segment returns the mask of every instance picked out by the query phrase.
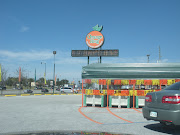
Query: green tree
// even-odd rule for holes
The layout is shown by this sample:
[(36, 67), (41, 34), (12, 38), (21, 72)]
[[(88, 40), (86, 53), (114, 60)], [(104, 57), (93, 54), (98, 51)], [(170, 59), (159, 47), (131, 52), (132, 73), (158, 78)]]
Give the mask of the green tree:
[(44, 86), (44, 78), (42, 77), (37, 80), (37, 81), (39, 85), (40, 86)]
[(65, 79), (60, 80), (62, 81), (57, 80), (56, 85), (58, 86), (66, 84), (69, 84), (69, 80)]
[(16, 84), (18, 84), (18, 77), (8, 77), (6, 81), (6, 85), (9, 86), (14, 86), (15, 88)]
[(13, 86), (13, 78), (12, 77), (8, 77), (8, 79), (6, 81), (6, 85), (11, 86)]

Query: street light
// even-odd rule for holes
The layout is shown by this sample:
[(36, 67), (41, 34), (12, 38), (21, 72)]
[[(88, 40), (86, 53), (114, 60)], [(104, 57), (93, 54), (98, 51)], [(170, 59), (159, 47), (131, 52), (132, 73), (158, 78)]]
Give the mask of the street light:
[(147, 63), (149, 63), (149, 60), (150, 54), (148, 54), (147, 57), (148, 58)]
[(55, 77), (55, 57), (56, 51), (53, 51), (54, 57), (54, 69), (53, 82), (53, 92), (54, 94), (54, 89)]
[(46, 84), (46, 62), (41, 62), (41, 64), (45, 64), (45, 68), (44, 81), (45, 86)]

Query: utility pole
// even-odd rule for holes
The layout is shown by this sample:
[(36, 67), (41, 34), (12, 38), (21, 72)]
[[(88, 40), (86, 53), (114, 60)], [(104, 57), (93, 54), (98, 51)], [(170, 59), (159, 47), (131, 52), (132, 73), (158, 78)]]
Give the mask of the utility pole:
[(148, 60), (147, 58), (147, 63), (149, 63), (149, 59), (150, 55), (149, 53), (147, 56)]
[(54, 68), (53, 81), (53, 92), (54, 94), (55, 81), (55, 57), (56, 51), (53, 51), (54, 57)]

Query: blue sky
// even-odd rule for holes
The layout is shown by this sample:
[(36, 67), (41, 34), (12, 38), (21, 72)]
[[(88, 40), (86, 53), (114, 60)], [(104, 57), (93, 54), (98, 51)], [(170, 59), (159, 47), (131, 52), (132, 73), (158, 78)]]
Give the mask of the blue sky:
[[(47, 79), (53, 79), (53, 51), (57, 50), (56, 59), (56, 73), (58, 78), (62, 79), (77, 80), (81, 79), (81, 68), (87, 64), (87, 58), (71, 58), (71, 50), (86, 49), (88, 48), (85, 42), (85, 38), (88, 33), (94, 29), (91, 28), (97, 24), (103, 25), (102, 33), (106, 39), (102, 49), (119, 49), (119, 57), (111, 58), (102, 58), (102, 63), (131, 63), (135, 62), (139, 63), (143, 62), (147, 62), (146, 54), (150, 54), (150, 62), (156, 62), (158, 59), (158, 50), (159, 44), (161, 48), (162, 62), (180, 62), (180, 7), (180, 0), (114, 0), (110, 1), (100, 0), (92, 0), (90, 1), (82, 0), (14, 0), (0, 0), (0, 62), (2, 66), (8, 70), (8, 76), (17, 76), (15, 71), (20, 66), (26, 70), (26, 74), (30, 77), (34, 77), (34, 69), (37, 68), (37, 78), (43, 77), (44, 65), (41, 65), (41, 61), (47, 62)], [(90, 58), (90, 63), (96, 63), (98, 58)]]

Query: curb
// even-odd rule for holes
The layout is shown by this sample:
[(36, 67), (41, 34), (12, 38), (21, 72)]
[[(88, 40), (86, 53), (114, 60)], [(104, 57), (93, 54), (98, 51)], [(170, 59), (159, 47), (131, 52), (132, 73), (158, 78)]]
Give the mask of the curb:
[(30, 96), (30, 94), (21, 94), (21, 96)]
[(11, 96), (17, 96), (15, 95), (5, 95), (6, 97)]

